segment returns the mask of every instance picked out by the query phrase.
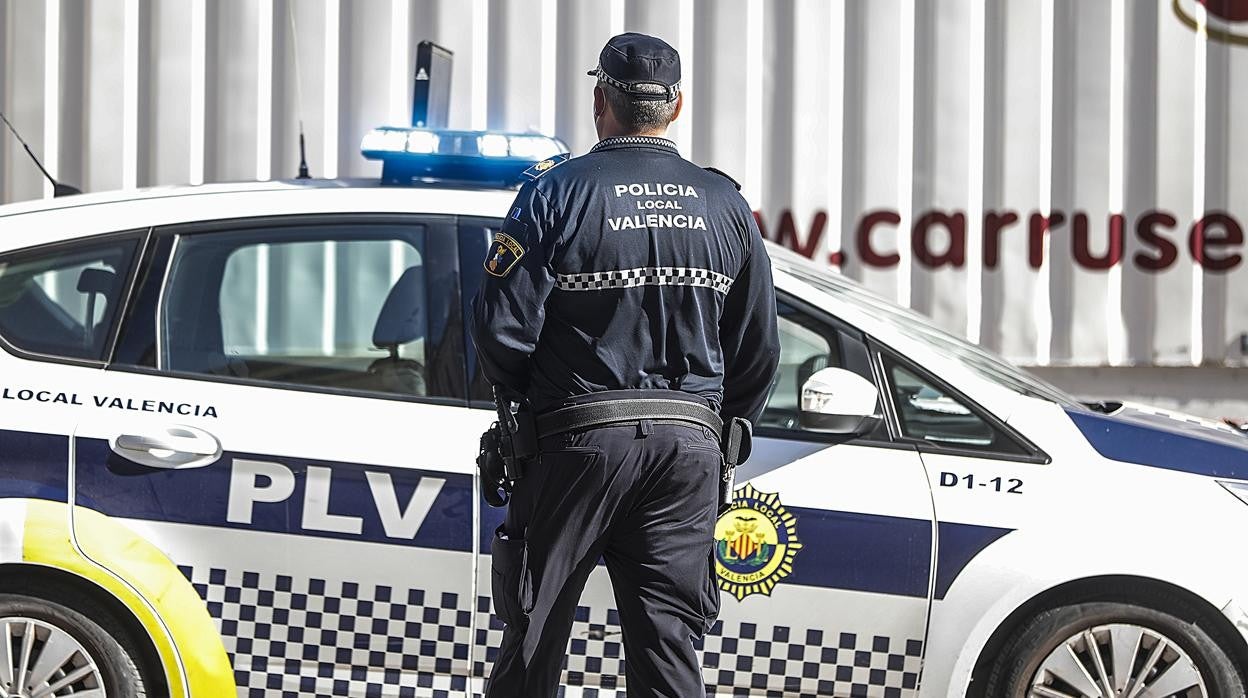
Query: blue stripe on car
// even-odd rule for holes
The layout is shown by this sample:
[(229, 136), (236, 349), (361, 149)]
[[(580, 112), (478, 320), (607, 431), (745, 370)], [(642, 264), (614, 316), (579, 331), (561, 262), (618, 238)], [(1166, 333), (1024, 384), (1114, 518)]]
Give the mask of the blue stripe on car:
[[(230, 452), (208, 467), (183, 470), (164, 470), (141, 467), (113, 453), (105, 440), (78, 438), (77, 445), (76, 502), (109, 516), (469, 552), (471, 540), (472, 485), (470, 476), (448, 472), (384, 467)], [(795, 559), (793, 574), (783, 583), (924, 598), (928, 595), (931, 560), (931, 524), (930, 520), (798, 507), (787, 507), (797, 519), (797, 533), (804, 546)], [(0, 431), (0, 480), (8, 495), (65, 500), (68, 451), (65, 437)], [(231, 469), (236, 458), (279, 463), (295, 475), (295, 489), (281, 502), (253, 502), (251, 524), (227, 521)], [(386, 472), (392, 477), (396, 502), (405, 507), (422, 476), (445, 481), (413, 540), (386, 536), (365, 472)], [(940, 523), (935, 596), (942, 599), (952, 583), (974, 556), (1010, 530), (956, 523)], [(360, 517), (363, 529), (359, 535), (302, 528), (306, 471), (310, 465), (333, 469), (328, 513)], [(488, 550), (489, 536), (502, 519), (502, 510), (483, 510), (482, 550)]]
[(1116, 415), (1108, 415), (1068, 410), (1069, 416), (1095, 450), (1106, 458), (1141, 465), (1217, 477), (1248, 479), (1248, 440), (1236, 434), (1224, 433), (1214, 429), (1165, 417), (1128, 410)]
[(1009, 529), (945, 522), (940, 522), (938, 539), (939, 545), (935, 592), (935, 599), (943, 599), (954, 581), (972, 559), (990, 545), (1013, 530)]
[[(471, 478), (467, 475), (425, 470), (364, 466), (346, 463), (233, 452), (226, 452), (216, 463), (199, 469), (161, 470), (140, 466), (113, 453), (105, 440), (78, 438), (78, 464), (76, 474), (77, 503), (110, 516), (272, 532), (450, 550), (470, 550), (472, 501)], [(227, 521), (231, 472), (235, 459), (254, 460), (280, 464), (295, 475), (295, 488), (289, 496), (280, 502), (254, 502), (250, 524)], [(398, 506), (405, 508), (422, 476), (446, 481), (413, 540), (387, 537), (365, 474), (370, 471), (390, 473)], [(361, 534), (302, 529), (307, 467), (311, 466), (328, 467), (333, 471), (327, 513), (362, 518)]]
[(68, 438), (62, 435), (0, 430), (0, 498), (35, 498), (63, 502), (67, 501), (67, 466), (69, 458)]

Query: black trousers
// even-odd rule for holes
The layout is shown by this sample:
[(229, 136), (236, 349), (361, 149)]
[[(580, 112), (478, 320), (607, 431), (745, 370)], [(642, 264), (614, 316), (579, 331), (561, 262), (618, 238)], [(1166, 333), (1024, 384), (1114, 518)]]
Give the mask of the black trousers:
[(588, 576), (601, 558), (607, 565), (622, 626), (628, 696), (686, 698), (706, 695), (694, 642), (710, 629), (719, 611), (719, 592), (713, 576), (713, 541), (721, 457), (714, 433), (698, 426), (642, 421), (544, 438), (539, 458), (517, 484), (505, 520), (491, 544), (493, 595), (496, 614), (506, 623), (503, 640), (487, 684), (486, 698), (546, 698), (556, 695), (575, 610)]

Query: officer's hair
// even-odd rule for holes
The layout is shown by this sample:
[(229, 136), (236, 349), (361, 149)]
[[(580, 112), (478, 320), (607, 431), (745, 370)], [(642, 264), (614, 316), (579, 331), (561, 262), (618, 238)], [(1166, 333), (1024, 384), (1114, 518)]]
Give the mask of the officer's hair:
[[(597, 85), (602, 88), (611, 110), (621, 125), (630, 130), (638, 132), (660, 130), (666, 128), (674, 118), (677, 100), (666, 101), (658, 100), (635, 100), (626, 93), (600, 80)], [(655, 84), (642, 84), (634, 88), (648, 94), (662, 94), (666, 91), (662, 86)]]

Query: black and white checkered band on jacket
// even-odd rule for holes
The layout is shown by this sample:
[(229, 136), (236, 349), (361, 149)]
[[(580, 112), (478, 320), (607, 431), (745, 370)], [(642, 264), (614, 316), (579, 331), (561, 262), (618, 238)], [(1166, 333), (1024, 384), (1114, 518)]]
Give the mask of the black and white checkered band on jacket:
[(567, 291), (590, 291), (628, 288), (651, 285), (656, 286), (684, 286), (707, 287), (726, 295), (733, 284), (733, 279), (723, 274), (707, 269), (680, 267), (643, 267), (630, 269), (571, 274), (558, 274), (556, 280), (556, 289)]

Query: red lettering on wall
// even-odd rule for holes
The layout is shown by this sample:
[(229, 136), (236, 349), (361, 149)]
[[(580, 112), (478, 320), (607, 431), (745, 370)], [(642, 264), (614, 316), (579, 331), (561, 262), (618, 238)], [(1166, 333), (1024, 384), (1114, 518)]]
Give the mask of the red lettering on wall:
[[(912, 246), (916, 260), (933, 269), (948, 265), (958, 269), (965, 265), (966, 240), (966, 215), (961, 212), (949, 213), (933, 210), (920, 217), (914, 225), (912, 233)], [(939, 254), (932, 252), (929, 233), (934, 226), (943, 226), (949, 233), (949, 243), (946, 250)]]
[(1143, 214), (1138, 220), (1136, 228), (1137, 236), (1142, 243), (1157, 248), (1158, 255), (1151, 256), (1141, 251), (1134, 254), (1134, 263), (1141, 269), (1147, 271), (1158, 271), (1163, 270), (1174, 264), (1178, 256), (1178, 247), (1171, 241), (1157, 232), (1156, 227), (1160, 225), (1169, 228), (1174, 228), (1177, 224), (1177, 220), (1169, 213), (1154, 211)]
[(813, 217), (811, 227), (804, 244), (799, 236), (794, 218), (790, 210), (786, 210), (781, 214), (775, 237), (768, 235), (768, 231), (760, 212), (754, 212), (755, 218), (764, 239), (768, 239), (812, 259), (819, 248), (828, 217), (825, 211), (817, 211)]
[(871, 245), (871, 234), (874, 227), (879, 224), (885, 223), (896, 225), (900, 223), (900, 216), (896, 211), (888, 210), (875, 210), (864, 215), (859, 224), (856, 235), (856, 243), (859, 256), (866, 265), (881, 268), (890, 268), (900, 263), (900, 254), (896, 252), (885, 254), (879, 254)]
[(1095, 256), (1090, 249), (1088, 216), (1083, 212), (1077, 212), (1073, 218), (1072, 225), (1073, 230), (1072, 251), (1076, 263), (1086, 268), (1096, 270), (1107, 270), (1118, 264), (1122, 259), (1124, 240), (1124, 217), (1120, 214), (1114, 214), (1109, 217), (1108, 222), (1109, 243), (1105, 255)]
[(1001, 213), (994, 211), (986, 211), (984, 219), (984, 239), (983, 254), (984, 266), (988, 269), (995, 269), (999, 263), (1000, 233), (1003, 229), (1018, 222), (1019, 215), (1012, 211)]
[[(964, 267), (967, 244), (967, 221), (965, 211), (928, 210), (918, 215), (909, 236), (914, 258), (918, 264), (931, 269)], [(1188, 246), (1192, 259), (1210, 271), (1222, 272), (1238, 267), (1244, 260), (1245, 233), (1241, 222), (1225, 211), (1211, 211), (1192, 225)], [(1108, 241), (1106, 249), (1099, 255), (1092, 250), (1089, 218), (1085, 212), (1076, 211), (1071, 214), (1071, 254), (1076, 265), (1085, 269), (1100, 271), (1113, 268), (1124, 261), (1127, 220), (1122, 213), (1107, 216)], [(1166, 211), (1150, 210), (1141, 214), (1135, 222), (1135, 235), (1141, 246), (1130, 258), (1137, 268), (1150, 272), (1160, 271), (1175, 265), (1181, 252), (1179, 246), (1162, 232), (1178, 227), (1176, 218)], [(862, 214), (855, 231), (855, 248), (852, 252), (868, 267), (891, 268), (900, 264), (900, 251), (880, 249), (871, 235), (881, 225), (898, 226), (902, 219), (896, 210), (876, 209)], [(809, 232), (804, 239), (799, 235), (792, 213), (786, 210), (780, 215), (774, 237), (768, 234), (761, 213), (754, 213), (763, 236), (812, 259), (819, 251), (828, 220), (826, 212), (818, 211), (813, 215)], [(985, 269), (996, 269), (1000, 263), (1002, 231), (1020, 221), (1020, 213), (1009, 210), (983, 212), (983, 260)], [(1029, 214), (1026, 243), (1028, 266), (1036, 270), (1043, 266), (1045, 236), (1066, 222), (1067, 213), (1053, 210), (1048, 217), (1034, 211)], [(937, 226), (948, 231), (948, 248), (932, 242)], [(827, 263), (839, 266), (845, 262), (846, 253), (837, 251), (828, 254)]]
[(1051, 212), (1047, 218), (1038, 212), (1033, 212), (1029, 219), (1028, 252), (1028, 261), (1031, 268), (1038, 269), (1042, 266), (1044, 254), (1044, 237), (1046, 233), (1065, 222), (1065, 215), (1059, 212)]
[[(1227, 271), (1239, 265), (1243, 258), (1239, 253), (1223, 256), (1213, 256), (1212, 249), (1234, 245), (1242, 245), (1244, 241), (1243, 229), (1235, 219), (1220, 210), (1208, 213), (1193, 225), (1189, 239), (1189, 248), (1194, 260), (1208, 271)], [(1224, 235), (1215, 236), (1211, 233), (1220, 229)]]

